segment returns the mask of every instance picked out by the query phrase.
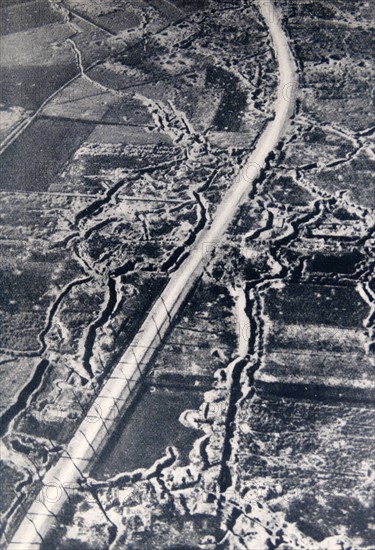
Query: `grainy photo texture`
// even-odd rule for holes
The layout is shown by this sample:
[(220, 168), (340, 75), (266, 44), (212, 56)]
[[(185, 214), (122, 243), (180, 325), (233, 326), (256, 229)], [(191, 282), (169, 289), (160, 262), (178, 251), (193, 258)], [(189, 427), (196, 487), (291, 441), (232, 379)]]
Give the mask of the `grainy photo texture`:
[(375, 319), (374, 80), (374, 0), (0, 0), (0, 375), (1, 433), (0, 462), (1, 550), (375, 550), (375, 418), (374, 323)]

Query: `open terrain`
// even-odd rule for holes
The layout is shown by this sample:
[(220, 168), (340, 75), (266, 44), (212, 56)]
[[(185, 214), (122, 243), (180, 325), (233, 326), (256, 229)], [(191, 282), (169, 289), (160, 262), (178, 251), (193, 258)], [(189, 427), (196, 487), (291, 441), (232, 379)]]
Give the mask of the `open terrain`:
[(372, 15), (366, 2), (219, 2), (54, 0), (3, 3), (0, 45), (2, 52), (1, 137), (0, 344), (2, 543), (5, 548), (79, 549), (216, 548), (351, 550), (372, 547), (374, 538), (374, 265), (373, 106)]

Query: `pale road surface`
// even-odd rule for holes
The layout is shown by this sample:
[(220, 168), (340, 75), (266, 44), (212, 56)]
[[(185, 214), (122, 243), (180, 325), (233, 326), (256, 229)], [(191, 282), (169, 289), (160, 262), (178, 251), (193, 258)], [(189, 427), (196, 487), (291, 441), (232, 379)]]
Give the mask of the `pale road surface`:
[(102, 449), (124, 410), (144, 369), (157, 348), (175, 316), (194, 284), (202, 274), (207, 257), (206, 251), (213, 248), (213, 243), (219, 243), (233, 218), (239, 205), (245, 201), (269, 154), (277, 145), (284, 135), (294, 111), (295, 103), (294, 93), (297, 81), (296, 66), (281, 24), (281, 16), (274, 7), (272, 2), (268, 0), (258, 7), (268, 26), (273, 43), (279, 68), (279, 77), (277, 98), (274, 105), (275, 118), (268, 123), (246, 165), (239, 173), (217, 209), (212, 225), (201, 233), (189, 255), (181, 266), (172, 275), (162, 294), (155, 302), (141, 328), (93, 403), (87, 415), (58, 461), (44, 476), (42, 489), (31, 505), (8, 548), (25, 550), (37, 548), (41, 541), (53, 524), (58, 513), (84, 473), (86, 473), (94, 458)]

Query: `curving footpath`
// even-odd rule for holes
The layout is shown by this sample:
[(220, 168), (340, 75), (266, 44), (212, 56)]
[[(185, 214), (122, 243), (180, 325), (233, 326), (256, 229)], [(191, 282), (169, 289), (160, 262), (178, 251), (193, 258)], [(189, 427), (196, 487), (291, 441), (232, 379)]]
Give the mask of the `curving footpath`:
[(139, 331), (91, 406), (90, 410), (56, 464), (47, 472), (42, 481), (42, 488), (26, 513), (8, 548), (25, 550), (36, 549), (56, 520), (56, 516), (78, 486), (78, 481), (88, 470), (94, 459), (102, 449), (127, 406), (147, 365), (191, 289), (203, 272), (205, 264), (222, 238), (234, 216), (239, 205), (245, 201), (269, 154), (277, 145), (285, 133), (295, 109), (294, 93), (297, 81), (296, 66), (281, 21), (281, 15), (270, 0), (261, 1), (259, 9), (268, 26), (279, 67), (279, 78), (277, 98), (274, 105), (275, 118), (268, 123), (247, 163), (238, 175), (218, 207), (212, 224), (200, 234), (188, 257), (172, 275), (165, 289), (153, 305)]

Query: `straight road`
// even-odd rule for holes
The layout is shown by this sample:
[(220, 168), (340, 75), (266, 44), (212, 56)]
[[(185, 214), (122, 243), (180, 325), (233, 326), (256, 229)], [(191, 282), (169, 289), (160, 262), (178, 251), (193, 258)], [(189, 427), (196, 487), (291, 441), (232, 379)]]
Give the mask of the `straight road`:
[(295, 109), (295, 92), (297, 80), (296, 67), (281, 21), (281, 15), (270, 0), (260, 0), (259, 9), (269, 29), (279, 68), (279, 77), (277, 97), (274, 106), (274, 119), (268, 123), (246, 165), (237, 176), (218, 207), (211, 226), (203, 230), (184, 262), (172, 275), (165, 289), (153, 305), (142, 326), (92, 405), (88, 414), (58, 461), (44, 476), (42, 489), (31, 505), (8, 548), (25, 550), (37, 548), (54, 522), (57, 515), (82, 476), (87, 471), (96, 455), (100, 452), (124, 411), (143, 372), (188, 294), (201, 275), (210, 255), (221, 241), (240, 204), (246, 200), (268, 157), (285, 133)]

